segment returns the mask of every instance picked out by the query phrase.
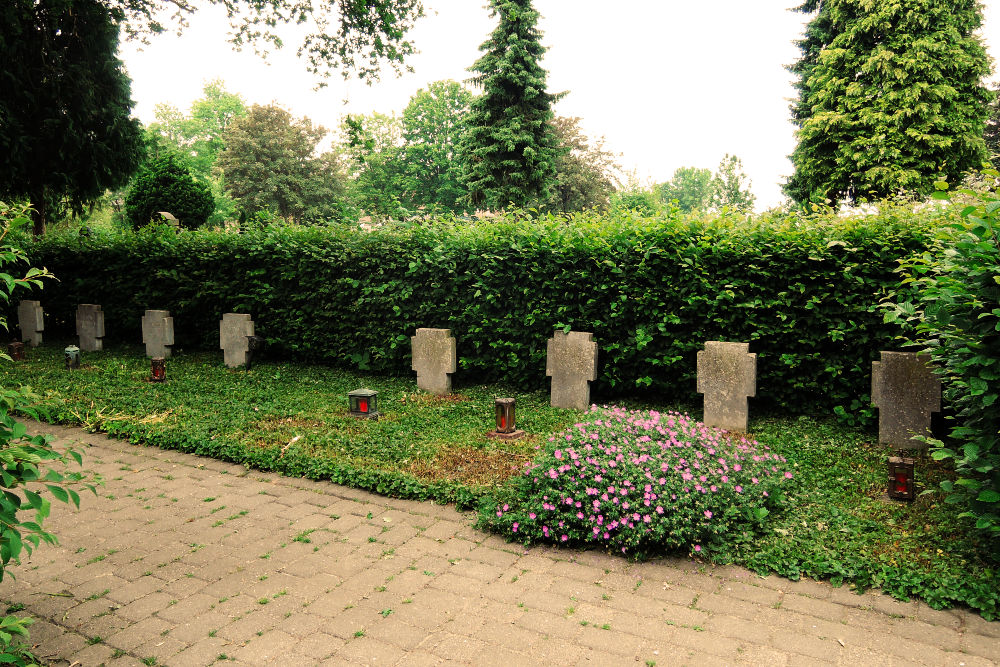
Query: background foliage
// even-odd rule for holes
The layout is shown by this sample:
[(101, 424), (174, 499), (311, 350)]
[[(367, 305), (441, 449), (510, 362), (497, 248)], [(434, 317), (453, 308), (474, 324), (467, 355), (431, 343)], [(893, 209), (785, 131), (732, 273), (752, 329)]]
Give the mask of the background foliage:
[[(960, 516), (974, 519), (976, 527), (991, 536), (994, 550), (1000, 552), (1000, 410), (997, 403), (1000, 392), (1000, 230), (1000, 199), (995, 191), (980, 193), (965, 189), (962, 193), (976, 202), (962, 210), (962, 220), (951, 227), (942, 252), (921, 254), (901, 263), (901, 273), (917, 290), (900, 300), (886, 311), (887, 321), (905, 322), (915, 326), (914, 339), (925, 346), (940, 369), (945, 399), (956, 411), (948, 442), (932, 440), (932, 458), (953, 461), (959, 479), (941, 482), (947, 502), (965, 506), (968, 510)], [(992, 170), (987, 176), (997, 178), (1000, 174)], [(937, 187), (946, 188), (947, 183), (939, 182)]]
[(450, 327), (458, 340), (459, 378), (504, 381), (523, 387), (545, 386), (545, 342), (558, 327), (594, 332), (600, 347), (597, 393), (642, 393), (668, 400), (695, 398), (695, 354), (707, 340), (749, 341), (759, 356), (758, 404), (796, 410), (870, 411), (866, 388), (872, 362), (880, 349), (896, 349), (898, 326), (884, 323), (877, 303), (898, 286), (897, 261), (926, 250), (934, 241), (933, 230), (957, 214), (948, 209), (914, 214), (912, 208), (885, 206), (878, 216), (843, 219), (826, 213), (807, 217), (781, 213), (752, 219), (736, 215), (646, 218), (587, 215), (530, 219), (512, 215), (480, 223), (439, 221), (383, 226), (369, 232), (346, 228), (271, 228), (242, 234), (200, 231), (177, 235), (158, 230), (95, 235), (82, 241), (74, 234), (41, 239), (31, 245), (32, 256), (61, 276), (44, 297), (47, 331), (70, 333), (77, 303), (103, 304), (109, 340), (140, 341), (139, 320), (145, 308), (169, 309), (174, 317), (177, 347), (218, 348), (218, 321), (224, 312), (251, 313), (272, 354), (387, 372), (409, 372), (409, 338), (417, 327)]
[(980, 38), (973, 33), (982, 22), (981, 6), (974, 0), (901, 0), (894, 2), (871, 2), (867, 0), (808, 0), (797, 10), (814, 14), (799, 45), (803, 56), (790, 69), (797, 77), (798, 100), (792, 106), (793, 121), (798, 127), (796, 148), (790, 157), (796, 170), (783, 189), (797, 202), (874, 200), (904, 191), (927, 194), (941, 174), (955, 181), (969, 168), (980, 168), (986, 156), (983, 134), (991, 93), (982, 85), (991, 68)]
[(159, 211), (168, 212), (174, 215), (182, 227), (195, 228), (204, 224), (215, 209), (214, 199), (208, 186), (195, 180), (189, 171), (171, 152), (153, 160), (139, 173), (128, 191), (124, 204), (124, 215), (131, 225), (138, 227), (160, 220)]

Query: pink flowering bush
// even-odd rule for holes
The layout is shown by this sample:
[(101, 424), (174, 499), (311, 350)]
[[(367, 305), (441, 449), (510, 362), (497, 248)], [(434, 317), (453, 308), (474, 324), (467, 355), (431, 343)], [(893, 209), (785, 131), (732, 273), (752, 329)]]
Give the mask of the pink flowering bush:
[(725, 550), (726, 546), (749, 538), (781, 499), (781, 488), (792, 476), (785, 459), (752, 440), (709, 427), (684, 414), (633, 411), (607, 406), (587, 412), (588, 419), (553, 437), (514, 482), (513, 497), (483, 505), (479, 524), (520, 541), (584, 545), (593, 543), (637, 558), (656, 552), (683, 550), (698, 553)]

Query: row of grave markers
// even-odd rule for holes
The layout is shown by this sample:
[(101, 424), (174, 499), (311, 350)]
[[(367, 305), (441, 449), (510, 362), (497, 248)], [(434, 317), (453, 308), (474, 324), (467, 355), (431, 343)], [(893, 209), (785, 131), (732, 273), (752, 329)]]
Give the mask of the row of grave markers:
[[(872, 402), (879, 410), (879, 442), (889, 444), (898, 449), (926, 449), (927, 445), (913, 436), (930, 436), (931, 413), (941, 411), (941, 382), (923, 356), (908, 352), (881, 351), (879, 361), (872, 362)], [(704, 395), (703, 423), (730, 431), (747, 432), (749, 419), (748, 398), (756, 396), (756, 373), (757, 355), (749, 352), (749, 343), (707, 341), (703, 351), (697, 352), (697, 392)], [(546, 375), (551, 377), (551, 406), (584, 410), (590, 406), (589, 383), (596, 379), (598, 347), (591, 332), (557, 331), (547, 342)], [(418, 388), (437, 394), (448, 394), (451, 388), (450, 374), (457, 368), (456, 342), (449, 329), (420, 328), (411, 339), (412, 353), (412, 370), (416, 371)]]
[[(941, 383), (924, 357), (910, 352), (881, 351), (881, 361), (872, 362), (871, 402), (879, 408), (879, 441), (900, 449), (924, 449), (926, 444), (913, 439), (913, 435), (930, 435), (931, 413), (941, 411)], [(756, 373), (757, 355), (749, 352), (749, 343), (707, 341), (704, 350), (697, 353), (697, 391), (704, 396), (704, 424), (727, 430), (745, 432), (748, 427), (748, 398), (756, 396)], [(590, 405), (590, 382), (596, 380), (598, 347), (592, 333), (557, 330), (547, 342), (546, 375), (551, 377), (551, 403), (553, 407), (586, 410)], [(457, 344), (449, 329), (419, 328), (411, 339), (412, 370), (416, 371), (418, 388), (439, 395), (451, 393), (451, 375), (457, 370)], [(225, 313), (220, 323), (220, 343), (226, 366), (237, 367), (247, 363), (250, 339), (254, 334), (254, 323), (249, 314)], [(147, 356), (168, 358), (174, 341), (172, 316), (166, 310), (147, 310), (142, 318), (142, 332)], [(97, 304), (82, 304), (77, 307), (76, 321), (81, 351), (94, 351), (103, 349), (104, 314)], [(23, 344), (34, 346), (41, 344), (44, 323), (42, 307), (38, 301), (22, 301), (17, 309)]]

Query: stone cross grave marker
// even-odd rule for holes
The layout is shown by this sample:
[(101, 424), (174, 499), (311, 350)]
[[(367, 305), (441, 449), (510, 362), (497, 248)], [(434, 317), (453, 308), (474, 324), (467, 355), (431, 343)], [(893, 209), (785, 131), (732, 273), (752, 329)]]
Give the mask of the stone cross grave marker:
[(39, 301), (29, 300), (22, 300), (19, 304), (17, 313), (18, 315), (18, 324), (21, 331), (21, 341), (26, 345), (33, 347), (37, 347), (42, 341), (42, 333), (44, 329), (44, 317), (43, 310)]
[(926, 355), (907, 352), (881, 351), (881, 361), (872, 361), (872, 403), (879, 408), (879, 442), (889, 444), (898, 449), (927, 449), (927, 443), (911, 439), (915, 435), (930, 436), (931, 413), (941, 411), (941, 383)]
[(598, 348), (592, 333), (572, 331), (568, 332), (557, 330), (547, 342), (546, 375), (551, 377), (551, 402), (552, 407), (586, 410), (590, 407), (590, 382), (596, 380)]
[(83, 351), (97, 351), (103, 349), (103, 338), (105, 334), (104, 315), (99, 304), (79, 304), (76, 313), (76, 330), (79, 337), (79, 348)]
[(748, 398), (756, 395), (756, 354), (749, 353), (749, 343), (707, 341), (704, 350), (697, 353), (697, 392), (704, 394), (704, 415), (703, 420), (705, 424), (727, 430), (746, 432), (748, 427)]
[(254, 323), (249, 314), (226, 313), (220, 321), (220, 348), (224, 350), (224, 362), (226, 366), (232, 368), (246, 364), (249, 345), (247, 337), (255, 335)]
[(412, 370), (417, 371), (417, 388), (439, 395), (445, 395), (451, 392), (451, 379), (450, 374), (456, 372), (456, 341), (451, 335), (450, 329), (418, 328), (415, 336), (411, 337), (412, 359)]
[(168, 311), (162, 310), (147, 310), (142, 318), (142, 326), (143, 342), (145, 343), (147, 356), (153, 358), (169, 358), (171, 354), (170, 346), (174, 345), (174, 337), (173, 320)]

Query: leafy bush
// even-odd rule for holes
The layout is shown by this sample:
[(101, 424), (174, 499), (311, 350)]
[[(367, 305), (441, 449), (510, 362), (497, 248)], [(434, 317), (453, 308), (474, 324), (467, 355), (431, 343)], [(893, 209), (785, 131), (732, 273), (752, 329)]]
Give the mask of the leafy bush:
[(1000, 199), (995, 192), (978, 193), (964, 189), (962, 193), (977, 200), (962, 211), (962, 221), (953, 225), (944, 248), (936, 253), (927, 252), (902, 263), (905, 281), (914, 285), (918, 291), (912, 300), (904, 299), (888, 311), (885, 318), (890, 321), (906, 321), (916, 326), (915, 338), (923, 344), (941, 370), (945, 399), (955, 412), (955, 424), (950, 433), (951, 442), (931, 440), (933, 459), (953, 461), (958, 478), (940, 482), (947, 502), (967, 505), (968, 509), (962, 516), (975, 519), (976, 528), (993, 535), (994, 550), (1000, 549), (1000, 407), (997, 403), (1000, 390)]
[(342, 226), (323, 228), (272, 227), (240, 234), (208, 231), (177, 235), (145, 230), (116, 234), (96, 233), (82, 244), (76, 234), (31, 240), (32, 257), (59, 274), (61, 281), (45, 290), (46, 331), (73, 335), (74, 312), (78, 303), (101, 303), (106, 316), (107, 341), (140, 341), (140, 317), (146, 308), (169, 309), (174, 317), (176, 348), (218, 349), (218, 319), (225, 312), (250, 312), (270, 354), (385, 372), (410, 373), (409, 338), (417, 327), (450, 328), (458, 340), (458, 382), (501, 381), (526, 390), (546, 387), (545, 342), (559, 326), (594, 333), (600, 348), (596, 393), (623, 395), (646, 393), (666, 402), (694, 402), (696, 354), (706, 340), (748, 341), (758, 357), (759, 388), (753, 407), (829, 413), (836, 405), (864, 420), (869, 414), (870, 363), (881, 349), (895, 349), (899, 327), (883, 322), (877, 303), (899, 284), (897, 261), (925, 251), (949, 210), (914, 214), (912, 209), (886, 206), (880, 215), (847, 219), (829, 215), (770, 214), (755, 218), (738, 215), (643, 218), (587, 214), (533, 219), (514, 214), (484, 222), (436, 221), (378, 227), (370, 232)]
[[(35, 398), (23, 390), (12, 390), (0, 387), (0, 504), (0, 582), (4, 577), (11, 561), (17, 562), (22, 552), (29, 553), (42, 542), (56, 544), (56, 537), (42, 528), (43, 520), (49, 515), (51, 502), (42, 495), (48, 494), (62, 502), (72, 501), (79, 507), (79, 494), (67, 485), (84, 482), (85, 473), (62, 473), (51, 467), (54, 463), (63, 468), (72, 461), (83, 463), (80, 455), (72, 449), (62, 453), (54, 450), (47, 438), (40, 436), (29, 437), (23, 424), (16, 422), (11, 414), (15, 409), (37, 419), (40, 415), (30, 407)], [(32, 619), (6, 615), (0, 619), (0, 663), (22, 665), (34, 664), (35, 660), (20, 639), (27, 640)], [(0, 296), (7, 302), (16, 289), (40, 286), (42, 279), (50, 276), (46, 271), (30, 267), (22, 277), (16, 278), (6, 273), (0, 273)], [(0, 201), (0, 241), (6, 239), (10, 230), (29, 225), (28, 210), (23, 207), (12, 207)], [(10, 263), (25, 263), (23, 251), (11, 245), (2, 245), (0, 249), (0, 270)], [(34, 511), (34, 520), (26, 520), (17, 515), (23, 511)], [(6, 320), (0, 316), (0, 328), (6, 329)], [(6, 353), (0, 353), (3, 358), (10, 361)]]
[(181, 164), (173, 154), (168, 153), (162, 157), (155, 159), (139, 173), (128, 192), (125, 201), (125, 215), (134, 227), (140, 227), (158, 218), (158, 212), (165, 211), (174, 215), (183, 227), (194, 228), (203, 225), (215, 210), (215, 202), (209, 187), (195, 180), (186, 167)]
[(684, 414), (634, 411), (607, 407), (590, 411), (587, 420), (552, 438), (516, 483), (511, 501), (486, 505), (480, 514), (480, 523), (524, 542), (594, 543), (635, 557), (664, 550), (723, 551), (733, 542), (747, 541), (781, 497), (781, 484), (793, 474), (785, 470), (785, 460), (755, 442), (699, 423)]

